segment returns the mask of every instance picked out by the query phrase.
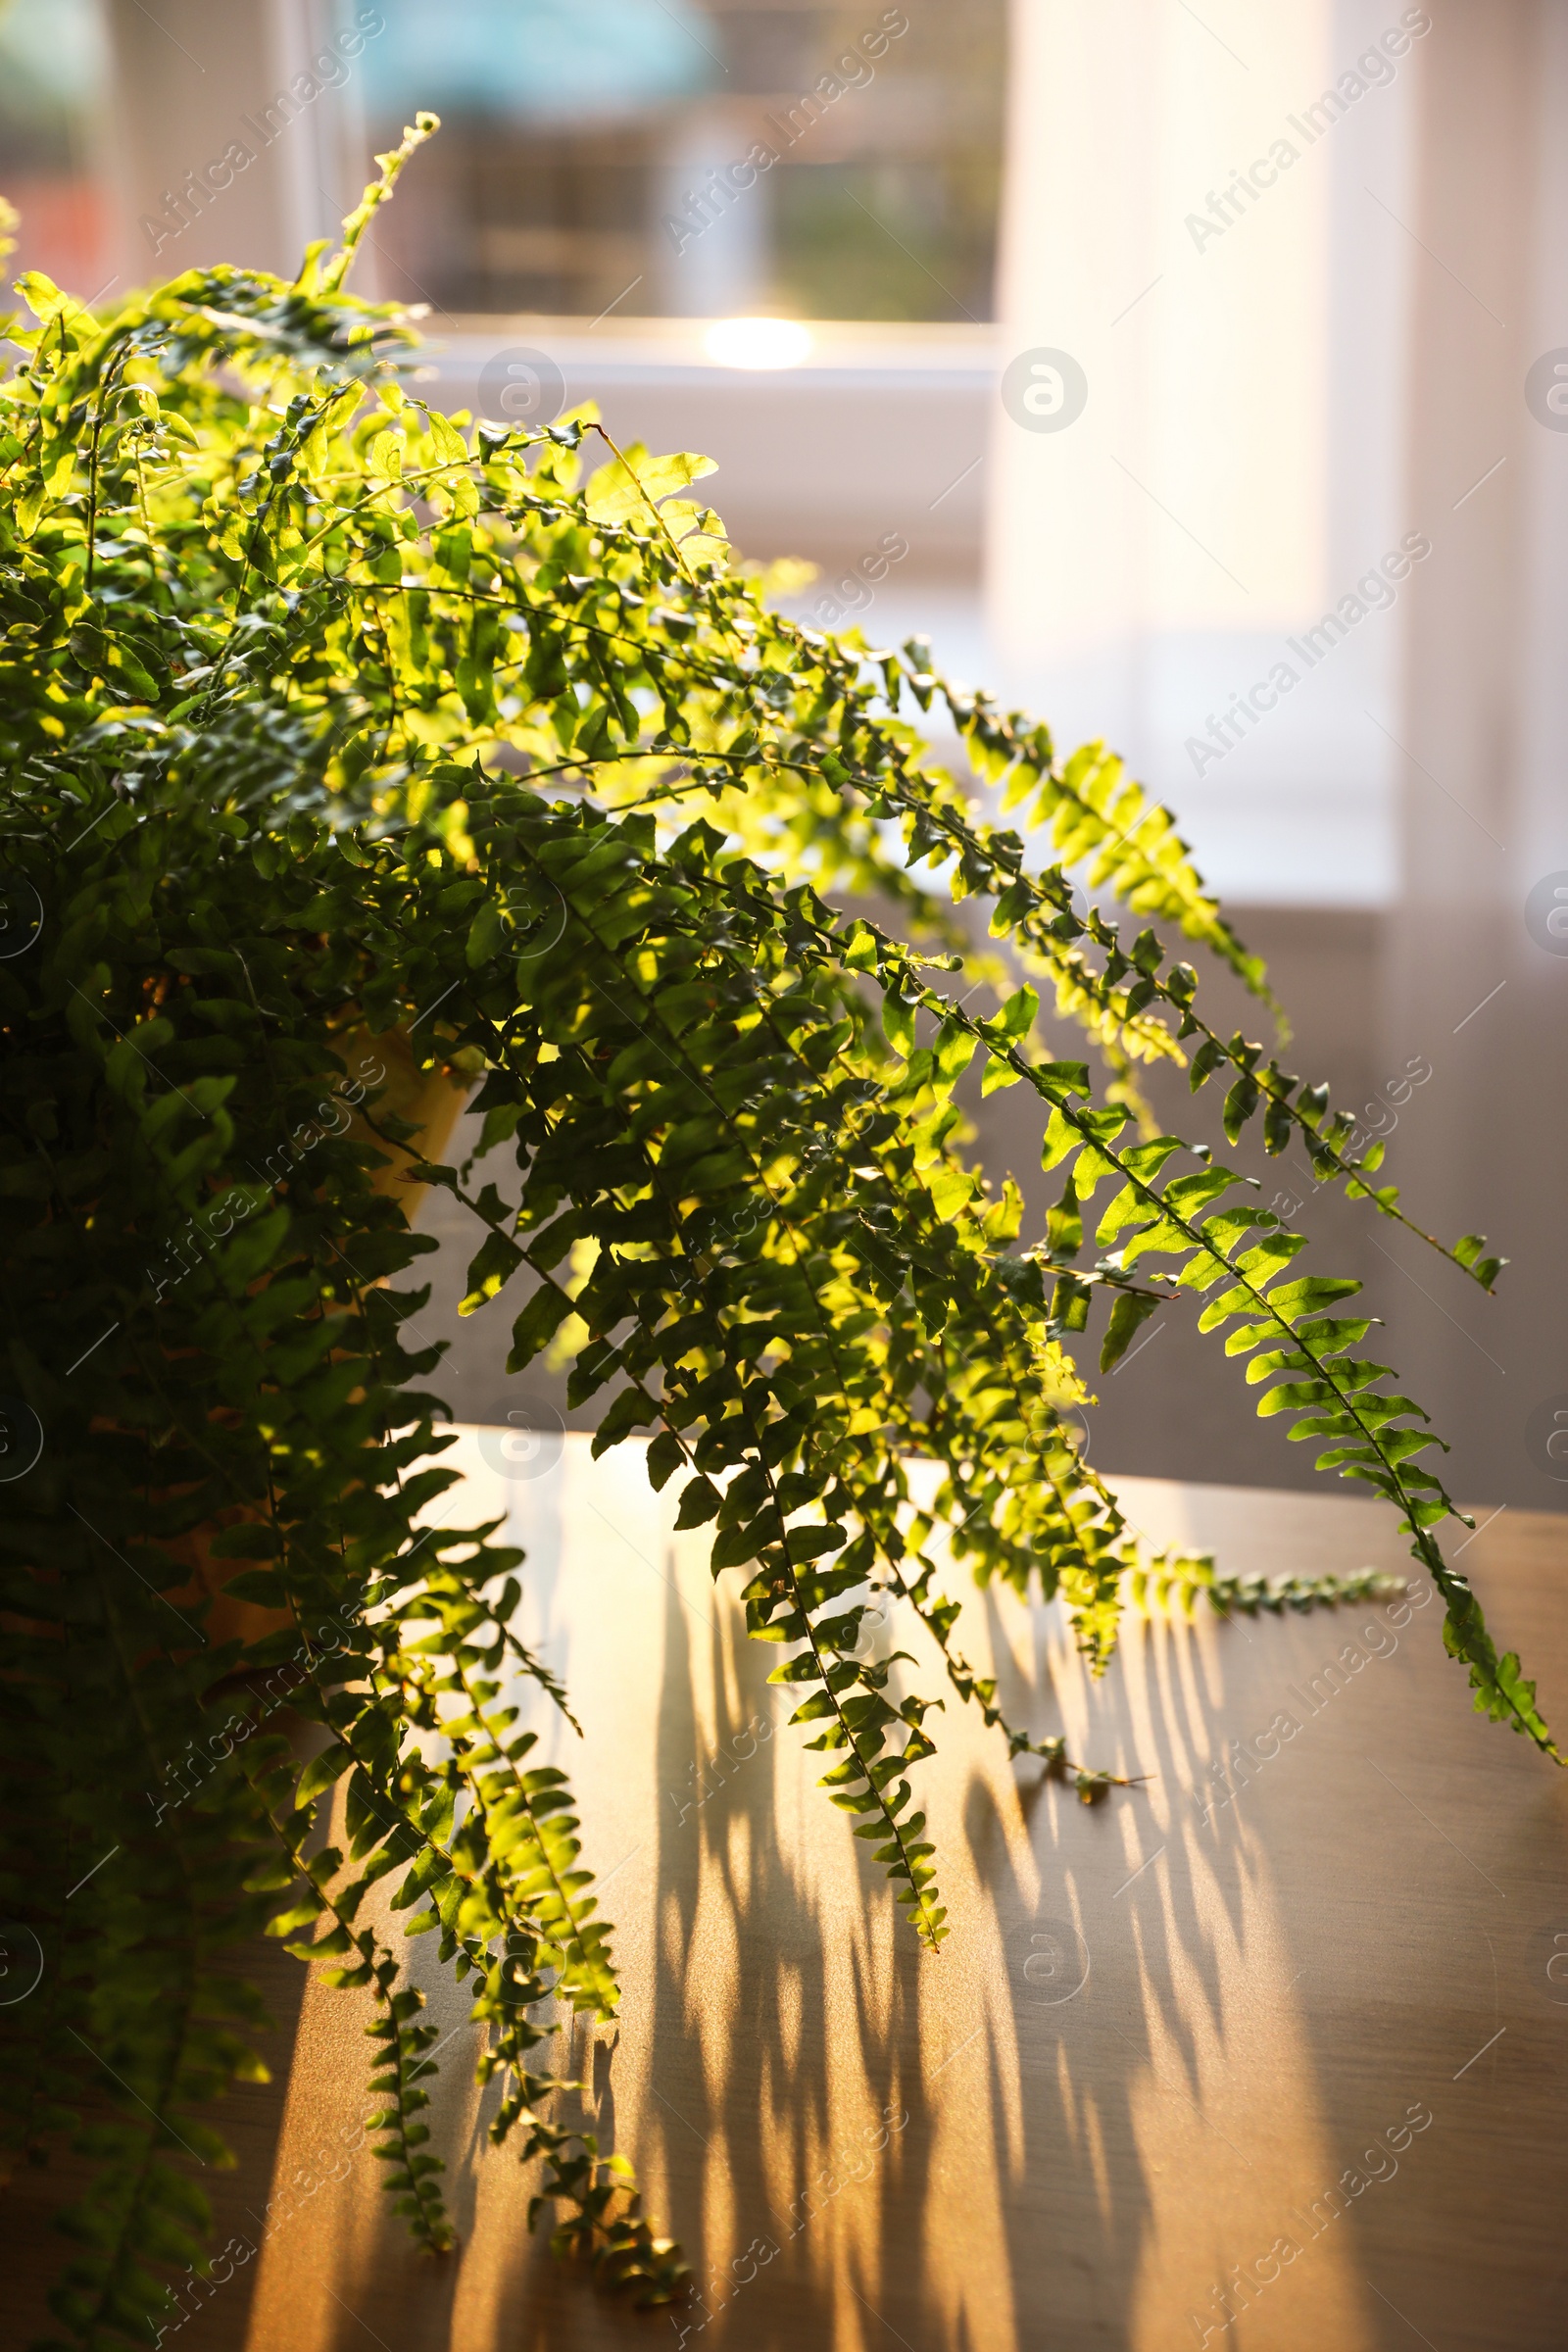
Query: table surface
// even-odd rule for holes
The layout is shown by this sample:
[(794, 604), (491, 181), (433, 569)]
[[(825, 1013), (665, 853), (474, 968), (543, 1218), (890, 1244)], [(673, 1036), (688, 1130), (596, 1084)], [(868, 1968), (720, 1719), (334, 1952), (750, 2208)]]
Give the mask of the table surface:
[[(966, 1654), (995, 1666), (1011, 1719), (1069, 1734), (1071, 1753), (1148, 1781), (1089, 1809), (950, 1699), (920, 1777), (953, 1932), (937, 1957), (920, 1951), (764, 1680), (778, 1652), (746, 1642), (732, 1575), (713, 1587), (702, 1535), (676, 1537), (630, 1446), (595, 1464), (575, 1438), (509, 1472), (497, 1433), (462, 1432), (463, 1510), (507, 1511), (529, 1555), (525, 1632), (566, 1681), (586, 1738), (550, 1726), (550, 1751), (570, 1769), (625, 1990), (618, 2028), (563, 2030), (551, 2053), (591, 2083), (585, 2107), (638, 2164), (652, 2208), (681, 2238), (706, 2286), (702, 2305), (639, 2317), (556, 2267), (524, 2222), (535, 2171), (487, 2146), (466, 1998), (438, 1977), (431, 1938), (413, 1947), (444, 2042), (432, 2116), (461, 2246), (444, 2261), (419, 2256), (385, 2211), (368, 2148), (355, 2145), (366, 2105), (362, 1996), (328, 1991), (270, 1946), (273, 2084), (232, 2092), (221, 2114), (240, 2163), (205, 2179), (234, 2269), (175, 2334), (182, 2351), (597, 2352), (637, 2345), (928, 2352), (1152, 2352), (1226, 2341), (1259, 2352), (1560, 2347), (1568, 2338), (1562, 2185), (1568, 2141), (1568, 1776), (1473, 1710), (1463, 1672), (1444, 1655), (1435, 1598), (1256, 1620), (1129, 1621), (1109, 1674), (1090, 1684), (1055, 1613), (952, 1581)], [(1126, 1512), (1152, 1540), (1214, 1548), (1224, 1569), (1271, 1575), (1408, 1565), (1391, 1518), (1370, 1502), (1117, 1480)], [(1464, 1550), (1498, 1642), (1524, 1652), (1549, 1720), (1568, 1730), (1568, 1519), (1507, 1511)], [(877, 1640), (915, 1652), (914, 1688), (943, 1688), (928, 1642), (897, 1617)], [(26, 2302), (40, 2263), (36, 2183), (19, 2186)]]

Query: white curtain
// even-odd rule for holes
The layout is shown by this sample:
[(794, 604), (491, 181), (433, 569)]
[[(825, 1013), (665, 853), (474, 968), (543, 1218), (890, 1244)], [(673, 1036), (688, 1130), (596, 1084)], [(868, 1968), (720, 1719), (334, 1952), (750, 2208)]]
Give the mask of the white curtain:
[[(1014, 0), (1001, 284), (1004, 364), (1039, 350), (1067, 352), (1088, 379), (1083, 414), (1059, 430), (1035, 429), (1002, 404), (994, 421), (987, 589), (991, 636), (1009, 689), (1049, 712), (1064, 735), (1105, 734), (1181, 813), (1215, 882), (1242, 898), (1378, 904), (1391, 894), (1396, 866), (1390, 778), (1402, 580), (1380, 568), (1417, 523), (1403, 512), (1399, 388), (1409, 253), (1406, 134), (1427, 12), (1360, 0)], [(1334, 612), (1327, 659), (1301, 637)]]

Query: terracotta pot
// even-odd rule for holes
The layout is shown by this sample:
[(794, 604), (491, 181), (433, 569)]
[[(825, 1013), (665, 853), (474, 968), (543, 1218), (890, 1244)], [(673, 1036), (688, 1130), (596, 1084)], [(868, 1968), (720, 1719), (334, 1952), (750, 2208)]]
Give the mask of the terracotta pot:
[(412, 1224), (428, 1186), (409, 1182), (404, 1171), (416, 1159), (441, 1160), (469, 1092), (469, 1082), (455, 1080), (440, 1070), (420, 1070), (406, 1032), (396, 1029), (372, 1038), (367, 1031), (346, 1032), (336, 1050), (353, 1066), (354, 1058), (368, 1055), (385, 1065), (384, 1089), (376, 1106), (419, 1127), (416, 1147), (388, 1146), (372, 1135), (356, 1113), (349, 1132), (392, 1154), (392, 1165), (371, 1172), (375, 1190), (399, 1199)]
[[(418, 1158), (442, 1158), (468, 1094), (468, 1084), (438, 1070), (419, 1069), (407, 1034), (397, 1029), (377, 1035), (354, 1029), (335, 1039), (335, 1049), (354, 1074), (349, 1083), (377, 1090), (376, 1109), (418, 1126), (420, 1133), (409, 1146), (389, 1145), (374, 1135), (353, 1109), (347, 1133), (390, 1154), (390, 1163), (371, 1172), (374, 1190), (399, 1200), (411, 1224), (429, 1186), (409, 1182), (404, 1171)], [(241, 1506), (222, 1513), (209, 1525), (168, 1545), (171, 1555), (191, 1568), (191, 1586), (175, 1598), (188, 1604), (206, 1597), (212, 1602), (205, 1622), (208, 1641), (216, 1645), (237, 1638), (250, 1642), (291, 1624), (289, 1612), (232, 1596), (223, 1591), (228, 1580), (254, 1563), (211, 1556), (211, 1543), (217, 1533), (253, 1515)]]

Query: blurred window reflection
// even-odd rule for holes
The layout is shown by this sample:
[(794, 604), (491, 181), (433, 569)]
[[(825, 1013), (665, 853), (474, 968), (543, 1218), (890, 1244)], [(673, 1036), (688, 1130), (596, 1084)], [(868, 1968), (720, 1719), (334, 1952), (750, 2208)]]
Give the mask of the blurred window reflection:
[(114, 272), (108, 200), (99, 168), (99, 127), (105, 78), (105, 48), (101, 16), (93, 0), (12, 0), (0, 9), (0, 191), (21, 216), (20, 233), (6, 275), (36, 269), (86, 298), (101, 289)]
[(1001, 167), (1005, 0), (827, 6), (791, 0), (381, 0), (387, 31), (366, 48), (368, 111), (378, 142), (422, 104), (443, 115), (444, 135), (421, 161), (417, 200), (393, 208), (384, 239), (387, 256), (448, 312), (523, 311), (593, 318), (622, 301), (639, 316), (705, 317), (770, 311), (832, 318), (934, 320), (990, 318)]

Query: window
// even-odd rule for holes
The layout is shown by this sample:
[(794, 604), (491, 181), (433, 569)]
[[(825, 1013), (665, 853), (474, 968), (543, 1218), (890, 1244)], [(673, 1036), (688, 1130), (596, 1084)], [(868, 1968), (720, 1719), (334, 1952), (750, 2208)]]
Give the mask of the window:
[(386, 30), (366, 47), (366, 105), (378, 144), (423, 104), (442, 114), (444, 131), (386, 223), (382, 252), (432, 303), (451, 313), (520, 311), (559, 316), (710, 317), (764, 312), (836, 319), (979, 320), (991, 318), (1002, 146), (1004, 0), (906, 0), (902, 7), (803, 5), (784, 0), (381, 0)]
[(0, 10), (0, 191), (20, 215), (18, 241), (6, 276), (36, 269), (87, 299), (114, 276), (109, 201), (98, 165), (105, 63), (102, 24), (92, 0), (13, 0)]

